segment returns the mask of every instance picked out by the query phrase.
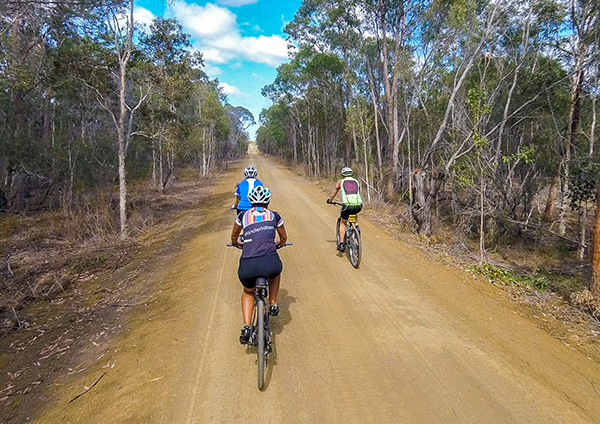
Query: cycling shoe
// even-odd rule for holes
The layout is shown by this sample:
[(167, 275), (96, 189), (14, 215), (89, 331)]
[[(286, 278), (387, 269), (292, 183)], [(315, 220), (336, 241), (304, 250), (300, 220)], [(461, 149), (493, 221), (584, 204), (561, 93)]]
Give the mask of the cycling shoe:
[(279, 308), (277, 304), (274, 304), (269, 306), (269, 315), (273, 316), (277, 316), (279, 313)]
[(246, 325), (244, 325), (241, 330), (240, 339), (239, 337), (240, 342), (242, 345), (246, 345), (250, 343), (250, 339), (252, 332), (250, 326)]

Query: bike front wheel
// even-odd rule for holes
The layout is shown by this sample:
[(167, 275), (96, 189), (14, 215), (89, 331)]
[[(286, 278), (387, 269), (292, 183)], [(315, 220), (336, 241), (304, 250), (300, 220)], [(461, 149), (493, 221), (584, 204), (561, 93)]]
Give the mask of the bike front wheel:
[(360, 233), (360, 229), (357, 227), (353, 227), (349, 234), (347, 242), (348, 246), (348, 250), (349, 258), (351, 263), (354, 268), (358, 268), (361, 262), (362, 250)]
[(266, 355), (266, 344), (264, 315), (265, 311), (265, 305), (263, 300), (259, 299), (256, 304), (257, 322), (257, 342), (258, 376), (258, 386), (259, 390), (263, 390), (265, 381)]
[(336, 225), (336, 248), (338, 247), (341, 242), (339, 231), (341, 223), (341, 217), (338, 217)]

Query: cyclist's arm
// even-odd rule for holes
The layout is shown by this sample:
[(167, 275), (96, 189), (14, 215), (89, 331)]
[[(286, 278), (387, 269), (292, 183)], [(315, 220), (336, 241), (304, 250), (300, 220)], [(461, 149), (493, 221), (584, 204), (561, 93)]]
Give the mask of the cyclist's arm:
[(333, 201), (339, 191), (339, 187), (338, 189), (337, 186), (335, 190), (329, 198), (328, 200), (331, 202)]
[(279, 241), (275, 244), (279, 247), (280, 246), (286, 245), (285, 244), (287, 241), (287, 235), (284, 224), (283, 226), (282, 224), (281, 226), (277, 227), (277, 233), (279, 237)]
[(235, 197), (236, 198), (235, 203), (234, 205), (237, 210), (237, 208), (241, 199), (240, 195), (236, 194)]
[(236, 223), (234, 223), (233, 229), (231, 235), (231, 243), (236, 246), (241, 245), (238, 241), (238, 238), (241, 232), (242, 228), (241, 226), (240, 226)]

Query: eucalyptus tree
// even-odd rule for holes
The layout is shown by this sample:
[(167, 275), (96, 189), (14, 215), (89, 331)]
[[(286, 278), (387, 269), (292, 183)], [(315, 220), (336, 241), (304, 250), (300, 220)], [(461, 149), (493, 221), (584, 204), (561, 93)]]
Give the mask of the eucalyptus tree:
[(255, 118), (249, 110), (242, 106), (233, 106), (226, 103), (225, 108), (229, 116), (231, 129), (228, 141), (225, 146), (224, 157), (222, 158), (226, 163), (232, 153), (236, 156), (246, 153), (249, 137), (248, 131), (249, 127), (256, 124)]
[[(353, 93), (352, 86), (355, 76), (350, 62), (357, 39), (357, 28), (359, 24), (357, 0), (309, 0), (302, 3), (297, 12), (293, 21), (286, 26), (285, 31), (288, 35), (288, 40), (300, 49), (314, 50), (318, 53), (337, 55), (343, 65), (343, 74), (340, 80), (339, 93), (340, 99), (339, 103), (342, 126), (345, 126), (347, 110), (352, 100)], [(346, 164), (351, 165), (351, 141), (349, 133), (344, 133), (344, 160)]]
[(567, 5), (568, 9), (566, 22), (568, 35), (561, 39), (561, 43), (555, 46), (564, 56), (570, 68), (571, 82), (570, 99), (565, 133), (563, 154), (560, 162), (559, 171), (562, 171), (562, 187), (561, 210), (559, 222), (559, 230), (561, 235), (566, 234), (566, 212), (568, 205), (566, 198), (569, 188), (569, 168), (572, 157), (572, 150), (578, 144), (576, 138), (580, 126), (584, 84), (590, 70), (600, 58), (598, 53), (600, 32), (600, 3), (596, 0), (570, 0)]
[(148, 118), (143, 121), (143, 126), (147, 128), (136, 133), (147, 138), (152, 142), (153, 181), (159, 180), (159, 187), (162, 192), (171, 180), (175, 168), (178, 146), (194, 124), (196, 83), (207, 83), (208, 79), (201, 69), (203, 62), (201, 53), (191, 51), (190, 36), (184, 32), (177, 20), (158, 17), (150, 24), (149, 31), (141, 35), (139, 44), (140, 48), (149, 62), (146, 71), (149, 76), (153, 88), (143, 114)]
[(111, 4), (104, 4), (96, 9), (98, 20), (98, 28), (102, 44), (114, 55), (116, 65), (111, 71), (111, 75), (116, 83), (117, 91), (117, 105), (113, 104), (113, 93), (104, 93), (95, 85), (87, 84), (96, 94), (98, 103), (105, 109), (114, 123), (117, 135), (117, 145), (119, 188), (119, 210), (120, 236), (122, 240), (128, 237), (127, 218), (127, 191), (126, 158), (131, 138), (134, 115), (150, 93), (151, 86), (149, 82), (143, 79), (138, 82), (132, 81), (130, 71), (130, 61), (136, 49), (134, 42), (135, 23), (134, 18), (134, 0), (130, 0)]

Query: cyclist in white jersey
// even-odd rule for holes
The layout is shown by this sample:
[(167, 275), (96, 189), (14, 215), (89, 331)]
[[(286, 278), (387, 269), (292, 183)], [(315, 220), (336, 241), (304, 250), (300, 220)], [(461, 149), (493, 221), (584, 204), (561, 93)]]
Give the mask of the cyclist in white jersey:
[(362, 210), (362, 199), (359, 192), (359, 181), (352, 177), (354, 171), (349, 167), (344, 167), (341, 171), (343, 178), (337, 182), (336, 188), (332, 195), (327, 199), (327, 203), (331, 203), (341, 189), (341, 194), (343, 206), (340, 213), (341, 221), (339, 228), (340, 243), (337, 247), (339, 251), (343, 251), (345, 243), (345, 235), (348, 217), (351, 215), (356, 215)]

